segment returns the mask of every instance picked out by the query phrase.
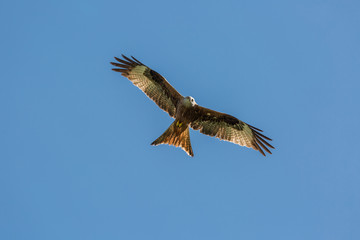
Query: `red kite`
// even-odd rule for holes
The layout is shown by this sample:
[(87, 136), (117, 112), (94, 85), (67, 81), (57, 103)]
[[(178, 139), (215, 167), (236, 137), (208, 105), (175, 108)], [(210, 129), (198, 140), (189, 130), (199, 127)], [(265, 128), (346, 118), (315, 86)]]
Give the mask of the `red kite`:
[(148, 67), (133, 57), (131, 59), (123, 55), (123, 59), (115, 58), (119, 63), (111, 62), (111, 64), (117, 67), (112, 69), (130, 80), (133, 84), (139, 88), (162, 109), (175, 119), (175, 120), (165, 132), (150, 145), (167, 144), (182, 148), (189, 156), (194, 156), (190, 141), (189, 126), (195, 130), (200, 130), (201, 133), (240, 145), (248, 147), (258, 151), (265, 156), (264, 150), (271, 154), (269, 148), (275, 148), (265, 140), (271, 141), (271, 139), (261, 134), (261, 130), (245, 123), (230, 115), (219, 112), (199, 106), (192, 96), (184, 97), (171, 86), (163, 76)]

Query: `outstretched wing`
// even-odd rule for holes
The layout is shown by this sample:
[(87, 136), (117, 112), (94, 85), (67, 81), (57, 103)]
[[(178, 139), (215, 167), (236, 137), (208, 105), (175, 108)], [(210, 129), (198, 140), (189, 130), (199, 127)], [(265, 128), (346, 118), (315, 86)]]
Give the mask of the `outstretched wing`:
[(146, 66), (142, 63), (133, 57), (131, 59), (123, 55), (121, 56), (125, 59), (114, 58), (120, 63), (111, 62), (111, 64), (119, 68), (111, 69), (120, 73), (124, 76), (128, 78), (133, 84), (139, 88), (163, 110), (169, 113), (170, 117), (174, 117), (176, 112), (176, 107), (179, 100), (184, 97), (174, 89), (167, 81), (167, 80), (158, 73)]
[(264, 150), (271, 154), (270, 150), (267, 148), (275, 148), (266, 141), (267, 140), (271, 141), (271, 139), (261, 134), (262, 130), (259, 129), (245, 123), (230, 115), (222, 113), (196, 105), (195, 106), (191, 124), (189, 125), (195, 130), (200, 130), (201, 133), (211, 136), (214, 136), (222, 140), (232, 142), (239, 145), (248, 147), (257, 150), (265, 156)]

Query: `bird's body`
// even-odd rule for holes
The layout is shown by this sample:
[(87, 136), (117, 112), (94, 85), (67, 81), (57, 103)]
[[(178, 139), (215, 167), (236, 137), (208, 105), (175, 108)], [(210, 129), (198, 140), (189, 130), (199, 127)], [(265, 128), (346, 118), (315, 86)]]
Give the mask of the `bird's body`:
[(175, 116), (175, 119), (182, 123), (187, 125), (193, 120), (193, 116), (192, 112), (194, 111), (194, 106), (196, 105), (195, 100), (191, 97), (186, 97), (182, 99), (178, 102), (177, 109)]
[(170, 126), (167, 131), (166, 131), (157, 139), (151, 145), (168, 144), (173, 145), (177, 147), (180, 146), (186, 152), (191, 156), (193, 156), (193, 151), (191, 145), (189, 131), (189, 125), (194, 118), (194, 112), (195, 100), (191, 97), (185, 97), (180, 100), (177, 105), (176, 110), (175, 116), (175, 120)]
[(184, 97), (175, 90), (160, 74), (149, 68), (133, 57), (132, 59), (128, 58), (123, 55), (124, 60), (114, 57), (119, 63), (111, 62), (114, 66), (119, 67), (112, 70), (120, 72), (138, 87), (163, 110), (169, 113), (175, 120), (163, 134), (152, 143), (152, 145), (167, 144), (182, 148), (190, 156), (194, 155), (191, 145), (189, 131), (189, 127), (198, 130), (202, 133), (210, 136), (214, 136), (223, 140), (228, 141), (257, 150), (265, 156), (263, 149), (269, 153), (271, 153), (267, 147), (274, 148), (265, 140), (272, 140), (258, 132), (261, 130), (245, 123), (230, 115), (226, 114), (202, 107), (197, 105), (193, 97)]

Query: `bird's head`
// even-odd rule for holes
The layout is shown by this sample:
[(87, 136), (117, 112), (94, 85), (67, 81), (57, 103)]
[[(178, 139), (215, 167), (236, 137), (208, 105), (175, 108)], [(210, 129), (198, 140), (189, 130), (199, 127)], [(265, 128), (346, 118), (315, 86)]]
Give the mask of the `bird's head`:
[(195, 99), (192, 97), (190, 96), (186, 96), (184, 100), (186, 105), (191, 106), (195, 106), (196, 104)]

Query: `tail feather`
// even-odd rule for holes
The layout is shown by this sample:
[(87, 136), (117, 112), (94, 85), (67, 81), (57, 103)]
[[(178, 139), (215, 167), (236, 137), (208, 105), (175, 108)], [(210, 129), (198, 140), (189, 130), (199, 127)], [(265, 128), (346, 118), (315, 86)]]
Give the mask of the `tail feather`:
[(176, 119), (165, 132), (150, 145), (154, 145), (165, 144), (176, 146), (174, 147), (180, 147), (189, 155), (193, 157), (194, 156), (193, 151), (191, 145), (189, 131), (189, 127), (185, 125), (185, 126), (180, 127), (176, 126)]

